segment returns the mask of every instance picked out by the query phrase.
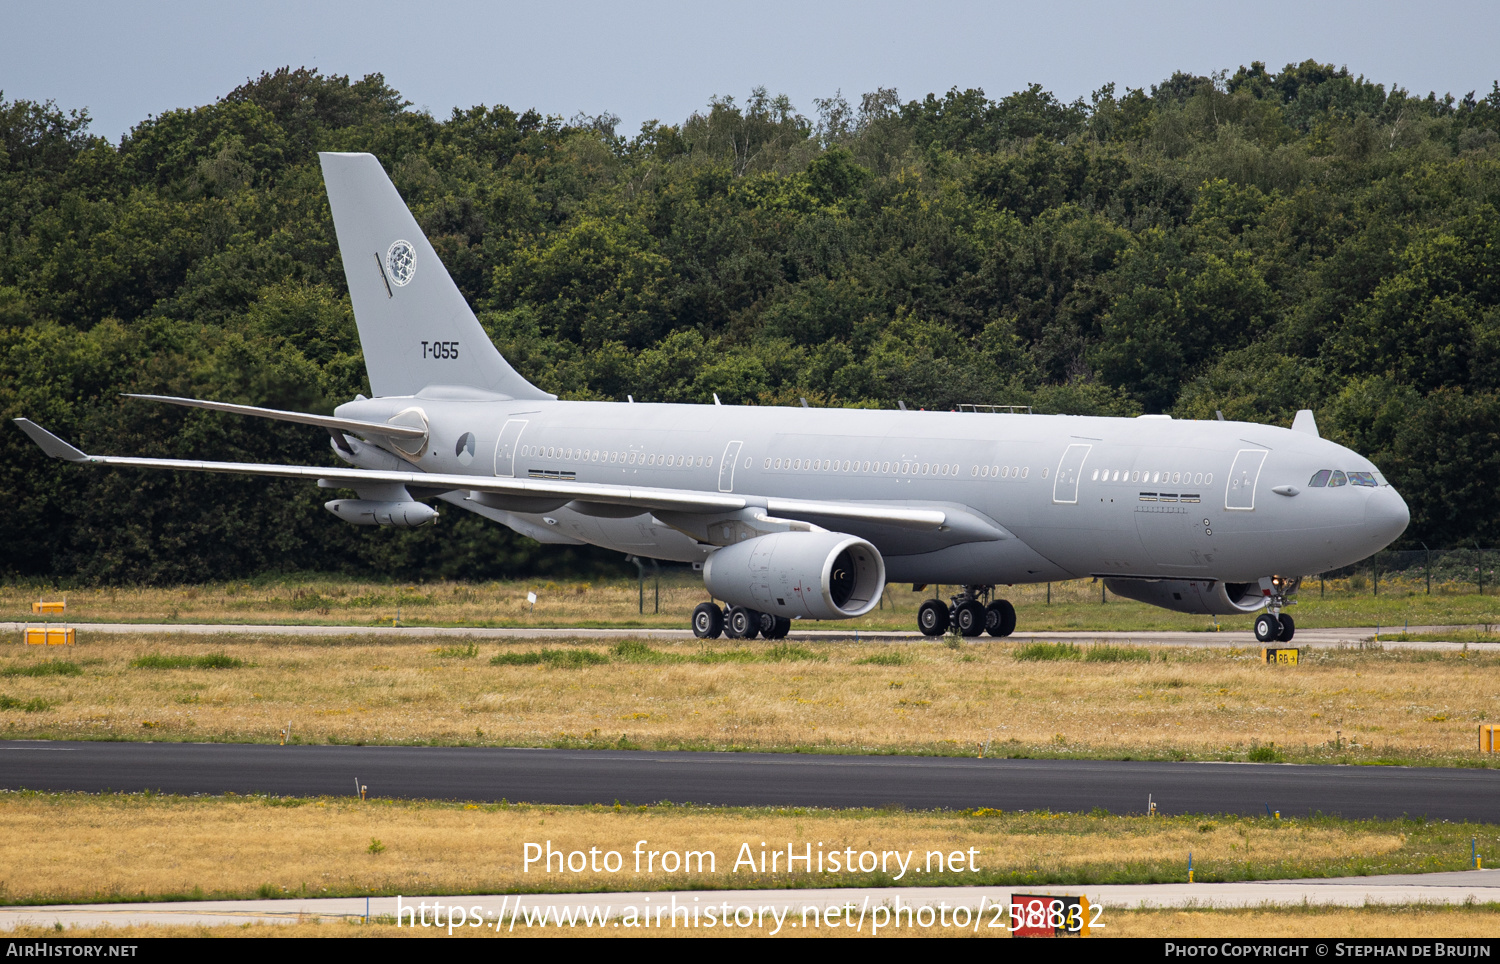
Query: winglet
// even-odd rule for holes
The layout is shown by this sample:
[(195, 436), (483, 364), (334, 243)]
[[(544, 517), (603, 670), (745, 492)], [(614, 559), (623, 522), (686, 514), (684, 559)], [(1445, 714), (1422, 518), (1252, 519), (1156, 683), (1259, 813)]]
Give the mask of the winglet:
[(89, 456), (85, 453), (25, 418), (17, 418), (13, 421), (49, 456), (71, 462), (84, 462), (89, 460)]
[(1313, 412), (1306, 408), (1297, 412), (1290, 430), (1306, 433), (1316, 437), (1320, 435), (1316, 423)]

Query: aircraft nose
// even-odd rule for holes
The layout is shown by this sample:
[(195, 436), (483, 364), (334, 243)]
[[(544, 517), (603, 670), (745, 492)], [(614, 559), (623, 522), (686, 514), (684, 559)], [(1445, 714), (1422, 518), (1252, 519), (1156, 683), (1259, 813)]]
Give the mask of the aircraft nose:
[(1365, 527), (1372, 537), (1382, 548), (1394, 541), (1404, 532), (1410, 521), (1409, 509), (1404, 500), (1392, 486), (1381, 486), (1370, 493), (1365, 509)]

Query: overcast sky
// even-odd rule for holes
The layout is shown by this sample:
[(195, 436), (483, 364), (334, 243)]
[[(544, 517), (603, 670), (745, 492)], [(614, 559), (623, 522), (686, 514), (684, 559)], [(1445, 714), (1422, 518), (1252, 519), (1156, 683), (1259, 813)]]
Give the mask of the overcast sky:
[(1148, 87), (1178, 70), (1205, 74), (1262, 59), (1273, 69), (1310, 58), (1419, 93), (1487, 93), (1500, 74), (1494, 52), (1500, 33), (1500, 4), (1472, 2), (1290, 2), (1267, 0), (1254, 4), (1070, 2), (753, 2), (549, 3), (261, 0), (250, 3), (0, 0), (0, 87), (5, 99), (54, 100), (61, 108), (88, 108), (95, 132), (115, 139), (150, 114), (210, 103), (261, 71), (289, 64), (357, 77), (378, 71), (411, 102), (441, 118), (457, 107), (494, 103), (565, 116), (610, 111), (622, 117), (620, 133), (633, 133), (649, 118), (675, 124), (719, 94), (742, 99), (756, 84), (787, 95), (804, 114), (814, 114), (813, 99), (841, 90), (849, 100), (878, 87), (896, 87), (904, 100), (958, 86), (1000, 96), (1036, 81), (1069, 101), (1104, 85)]

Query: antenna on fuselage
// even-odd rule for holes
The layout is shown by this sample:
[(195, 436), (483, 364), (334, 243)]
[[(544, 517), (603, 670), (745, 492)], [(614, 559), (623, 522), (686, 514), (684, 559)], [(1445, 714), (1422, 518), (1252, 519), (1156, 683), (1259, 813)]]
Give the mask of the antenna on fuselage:
[(1225, 421), (1224, 413), (1220, 410), (1216, 410), (1217, 420), (1221, 421)]
[(634, 403), (633, 395), (632, 395), (627, 394), (627, 399), (628, 403)]
[(898, 405), (901, 411), (908, 411), (905, 405), (904, 400), (898, 400)]
[(721, 402), (717, 393), (713, 393), (713, 398), (715, 406), (720, 406)]
[(810, 407), (806, 398), (801, 396), (800, 400), (802, 408), (808, 408)]

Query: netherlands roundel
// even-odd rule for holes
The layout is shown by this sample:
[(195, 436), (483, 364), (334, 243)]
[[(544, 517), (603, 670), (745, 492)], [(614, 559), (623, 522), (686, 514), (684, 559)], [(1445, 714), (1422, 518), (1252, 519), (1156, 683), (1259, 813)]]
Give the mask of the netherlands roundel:
[(466, 432), (458, 440), (455, 447), (455, 454), (460, 464), (467, 466), (473, 461), (475, 450), (475, 438), (473, 434)]
[(399, 287), (404, 286), (410, 282), (414, 276), (415, 270), (415, 250), (412, 244), (405, 240), (397, 240), (390, 246), (386, 258), (386, 263), (390, 278), (393, 284)]

